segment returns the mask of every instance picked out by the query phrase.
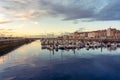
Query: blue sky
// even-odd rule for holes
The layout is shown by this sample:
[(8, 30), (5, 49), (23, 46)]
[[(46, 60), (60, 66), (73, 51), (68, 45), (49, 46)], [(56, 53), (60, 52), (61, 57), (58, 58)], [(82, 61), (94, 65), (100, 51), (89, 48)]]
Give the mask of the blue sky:
[(115, 28), (120, 29), (120, 5), (119, 0), (0, 0), (0, 27), (1, 33), (7, 30), (6, 34), (21, 35), (36, 35), (48, 33), (53, 33), (57, 34), (65, 32), (73, 32), (81, 28), (82, 28), (86, 31), (96, 30), (101, 29), (105, 29), (111, 27)]

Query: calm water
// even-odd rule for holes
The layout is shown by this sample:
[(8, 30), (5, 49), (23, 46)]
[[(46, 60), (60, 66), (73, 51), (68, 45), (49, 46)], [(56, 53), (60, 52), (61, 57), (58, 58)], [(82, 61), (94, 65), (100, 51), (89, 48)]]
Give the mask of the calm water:
[(25, 45), (5, 55), (0, 57), (0, 80), (120, 80), (120, 49), (113, 50), (107, 49), (98, 49), (92, 50), (94, 49), (87, 50), (85, 49), (64, 51), (60, 50), (58, 52), (54, 51), (44, 50), (41, 49), (40, 41), (39, 40), (26, 45)]

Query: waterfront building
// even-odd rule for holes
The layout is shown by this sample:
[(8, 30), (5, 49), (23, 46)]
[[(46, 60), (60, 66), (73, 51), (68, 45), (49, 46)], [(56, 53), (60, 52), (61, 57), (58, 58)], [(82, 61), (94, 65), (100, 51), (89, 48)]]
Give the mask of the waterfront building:
[(109, 29), (100, 30), (87, 32), (75, 32), (68, 36), (71, 38), (77, 39), (82, 38), (113, 38), (118, 39), (119, 38), (120, 40), (120, 30), (118, 30), (114, 28), (107, 28)]
[(107, 36), (107, 30), (99, 30), (98, 33), (98, 38), (106, 38)]
[(86, 32), (76, 32), (72, 34), (73, 38), (77, 39), (81, 38), (85, 38), (88, 37), (88, 33)]
[(117, 30), (116, 29), (108, 28), (107, 31), (107, 36), (108, 38), (112, 38), (115, 37), (115, 34)]
[(110, 38), (120, 38), (120, 30), (118, 30), (114, 28), (108, 28), (107, 31), (107, 37)]
[(94, 38), (95, 36), (95, 32), (91, 31), (93, 32), (88, 32), (88, 38)]
[(120, 31), (116, 31), (115, 36), (116, 39), (120, 39)]

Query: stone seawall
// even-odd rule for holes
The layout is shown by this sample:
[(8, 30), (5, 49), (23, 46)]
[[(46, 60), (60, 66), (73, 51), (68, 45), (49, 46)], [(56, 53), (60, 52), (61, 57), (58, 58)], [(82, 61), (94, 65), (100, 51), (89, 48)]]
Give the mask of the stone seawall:
[(25, 44), (27, 44), (35, 40), (29, 39), (20, 39), (18, 40), (8, 40), (0, 41), (0, 56), (4, 55), (13, 50)]

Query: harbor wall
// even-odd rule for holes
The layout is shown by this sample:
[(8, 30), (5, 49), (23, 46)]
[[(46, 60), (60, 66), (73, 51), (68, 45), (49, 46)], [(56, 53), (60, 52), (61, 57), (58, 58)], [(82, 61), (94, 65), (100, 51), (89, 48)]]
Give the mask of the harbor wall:
[(25, 44), (27, 44), (35, 40), (33, 39), (15, 39), (17, 40), (13, 39), (14, 40), (11, 39), (9, 40), (1, 40), (0, 43), (0, 56), (4, 55), (13, 50)]

